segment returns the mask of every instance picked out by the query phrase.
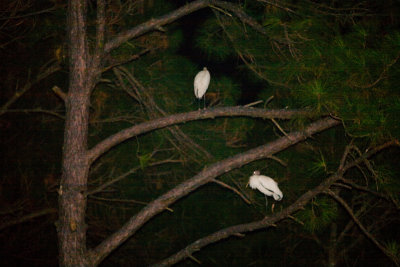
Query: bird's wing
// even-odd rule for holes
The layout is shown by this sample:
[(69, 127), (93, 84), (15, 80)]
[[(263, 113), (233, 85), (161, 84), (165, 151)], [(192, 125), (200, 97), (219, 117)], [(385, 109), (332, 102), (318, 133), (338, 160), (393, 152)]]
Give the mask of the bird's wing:
[(271, 189), (270, 185), (270, 181), (274, 182), (273, 181), (272, 179), (266, 176), (259, 176), (258, 179), (258, 184), (257, 188), (263, 193), (268, 196), (272, 196), (274, 192)]
[(200, 71), (195, 77), (194, 82), (194, 91), (196, 98), (200, 98), (203, 97), (203, 96), (207, 90), (210, 82), (210, 73), (206, 70), (202, 70), (204, 71)]
[(264, 193), (269, 196), (273, 196), (275, 200), (280, 200), (282, 197), (282, 193), (279, 188), (277, 184), (272, 178), (265, 176), (261, 176), (260, 179), (260, 184), (269, 194)]

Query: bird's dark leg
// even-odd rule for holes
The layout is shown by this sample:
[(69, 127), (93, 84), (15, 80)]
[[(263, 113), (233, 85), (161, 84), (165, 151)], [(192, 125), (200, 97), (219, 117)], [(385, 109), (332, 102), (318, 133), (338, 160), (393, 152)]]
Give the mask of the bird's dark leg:
[(266, 214), (267, 212), (268, 200), (266, 195), (263, 196), (265, 196), (266, 206)]

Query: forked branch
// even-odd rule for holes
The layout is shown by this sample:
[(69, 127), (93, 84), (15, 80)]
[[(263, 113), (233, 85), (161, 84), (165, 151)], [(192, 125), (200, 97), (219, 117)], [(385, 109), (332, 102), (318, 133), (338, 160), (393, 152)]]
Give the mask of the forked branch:
[[(251, 108), (247, 108), (239, 106), (235, 107), (231, 107), (213, 108), (205, 110), (182, 113), (172, 115), (156, 119), (136, 125), (121, 131), (109, 137), (101, 142), (88, 151), (89, 161), (93, 162), (104, 153), (116, 145), (126, 140), (135, 136), (166, 127), (195, 120), (210, 119), (217, 117), (229, 117), (241, 116), (266, 119), (276, 118), (279, 119), (289, 119), (298, 116), (307, 116), (311, 115), (309, 112), (300, 110), (288, 110), (284, 109), (276, 110), (270, 110)], [(326, 119), (332, 122), (337, 122), (334, 124), (340, 124), (336, 119)]]
[[(334, 174), (328, 178), (318, 186), (313, 189), (308, 191), (301, 196), (292, 204), (281, 212), (268, 216), (261, 220), (229, 227), (216, 232), (200, 239), (199, 239), (186, 247), (170, 257), (154, 265), (155, 266), (169, 266), (177, 263), (186, 258), (191, 258), (192, 254), (208, 245), (233, 236), (237, 236), (247, 232), (250, 232), (272, 226), (275, 226), (275, 223), (287, 218), (293, 219), (292, 214), (301, 209), (311, 200), (316, 196), (329, 190), (329, 187), (341, 178), (346, 171), (355, 166), (366, 158), (370, 157), (379, 151), (388, 147), (388, 146), (395, 145), (395, 142), (388, 142), (368, 152), (361, 157), (346, 165), (341, 165), (335, 174)], [(343, 154), (342, 161), (342, 164), (347, 156), (349, 151), (348, 147)]]
[[(88, 256), (93, 265), (97, 264), (108, 255), (123, 242), (131, 236), (147, 222), (156, 215), (167, 209), (169, 205), (174, 203), (181, 198), (189, 194), (203, 185), (210, 182), (217, 177), (234, 169), (259, 159), (263, 159), (306, 139), (312, 135), (340, 124), (340, 122), (331, 118), (325, 118), (311, 124), (302, 131), (294, 132), (265, 145), (253, 149), (218, 162), (209, 166), (192, 178), (187, 180), (153, 201), (135, 216), (131, 217), (129, 221), (113, 234), (94, 249), (90, 251)], [(313, 193), (307, 192), (304, 197), (299, 199), (299, 204), (307, 200), (307, 196)], [(339, 178), (331, 178), (332, 182)], [(282, 213), (282, 218), (286, 215), (286, 213)], [(324, 183), (324, 188), (319, 190), (327, 189)], [(292, 208), (296, 210), (297, 205)], [(253, 227), (257, 227), (258, 223)]]
[(391, 259), (396, 266), (400, 266), (400, 259), (394, 255), (381, 244), (378, 241), (363, 225), (354, 214), (352, 210), (342, 198), (330, 190), (327, 190), (327, 194), (329, 195), (342, 205), (344, 209), (348, 212), (349, 215), (355, 223), (368, 239), (378, 247), (387, 257)]

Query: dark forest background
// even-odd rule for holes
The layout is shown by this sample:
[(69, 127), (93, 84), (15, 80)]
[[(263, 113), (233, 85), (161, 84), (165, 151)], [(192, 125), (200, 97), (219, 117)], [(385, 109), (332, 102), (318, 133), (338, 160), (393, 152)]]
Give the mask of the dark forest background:
[[(400, 255), (400, 215), (399, 211), (400, 173), (398, 140), (400, 136), (400, 1), (269, 1), (230, 1), (260, 24), (261, 32), (246, 24), (231, 12), (212, 5), (124, 43), (108, 55), (108, 64), (91, 96), (88, 146), (92, 147), (103, 139), (125, 128), (163, 116), (197, 110), (198, 105), (193, 93), (193, 78), (205, 65), (211, 73), (211, 82), (206, 95), (207, 109), (253, 103), (255, 108), (307, 111), (308, 117), (296, 116), (288, 120), (271, 120), (241, 117), (226, 117), (195, 121), (154, 131), (132, 138), (113, 148), (93, 164), (89, 173), (86, 222), (88, 247), (95, 246), (155, 198), (198, 173), (211, 164), (284, 136), (293, 131), (302, 129), (314, 119), (327, 116), (340, 120), (341, 125), (318, 134), (269, 158), (252, 162), (217, 178), (223, 183), (209, 183), (180, 200), (144, 225), (138, 232), (103, 261), (102, 266), (142, 266), (156, 263), (202, 237), (229, 226), (262, 219), (282, 210), (337, 171), (345, 149), (349, 149), (349, 158), (354, 159), (380, 145), (392, 141), (394, 145), (353, 167), (331, 189), (345, 205), (327, 193), (317, 195), (299, 211), (272, 227), (247, 233), (209, 245), (177, 265), (183, 266), (203, 264), (207, 266), (389, 266), (398, 264)], [(61, 174), (65, 116), (63, 93), (68, 91), (67, 5), (64, 1), (1, 1), (0, 6), (0, 171), (0, 257), (3, 266), (52, 266), (58, 264), (57, 231), (58, 188)], [(117, 33), (168, 13), (184, 5), (186, 1), (151, 0), (147, 1), (111, 1), (106, 1), (106, 36), (111, 37)], [(284, 196), (279, 203), (269, 197), (267, 207), (264, 195), (245, 186), (254, 169), (277, 180)], [(97, 1), (88, 1), (88, 21), (89, 47), (94, 44)]]

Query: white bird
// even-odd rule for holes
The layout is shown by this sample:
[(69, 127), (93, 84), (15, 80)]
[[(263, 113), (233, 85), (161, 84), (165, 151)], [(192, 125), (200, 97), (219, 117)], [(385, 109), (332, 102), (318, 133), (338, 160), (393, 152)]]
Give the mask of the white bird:
[(252, 189), (257, 189), (261, 192), (267, 196), (273, 196), (274, 200), (280, 201), (283, 197), (283, 195), (276, 182), (271, 178), (267, 176), (262, 175), (261, 176), (259, 171), (254, 171), (253, 175), (249, 178), (249, 181), (248, 186), (249, 184)]
[[(210, 81), (210, 74), (206, 67), (204, 67), (202, 71), (201, 71), (195, 76), (194, 81), (194, 93), (197, 99), (201, 100), (201, 99), (205, 94), (208, 88)], [(205, 105), (205, 97), (204, 99), (204, 107)]]

